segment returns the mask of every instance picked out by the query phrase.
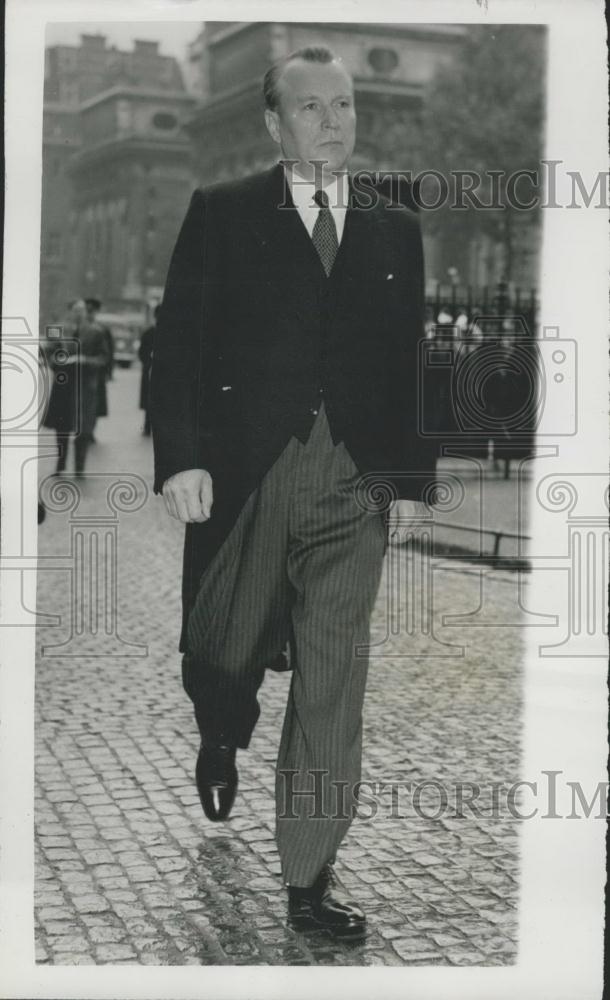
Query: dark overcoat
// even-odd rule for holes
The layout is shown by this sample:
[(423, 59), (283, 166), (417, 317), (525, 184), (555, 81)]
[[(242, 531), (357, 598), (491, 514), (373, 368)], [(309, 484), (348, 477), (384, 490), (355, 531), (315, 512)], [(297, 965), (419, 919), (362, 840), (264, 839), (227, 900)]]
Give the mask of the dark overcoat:
[(141, 373), (139, 403), (139, 407), (145, 411), (149, 409), (150, 373), (151, 369), (155, 327), (151, 326), (144, 331), (141, 338), (138, 352), (138, 356), (141, 363)]
[[(101, 327), (94, 322), (84, 319), (77, 324), (70, 322), (65, 325), (63, 339), (48, 342), (48, 359), (53, 378), (49, 404), (43, 420), (44, 426), (55, 429), (60, 434), (78, 433), (87, 434), (92, 433), (98, 413), (100, 372), (104, 372), (109, 356), (107, 340)], [(65, 363), (68, 357), (73, 363)]]
[(230, 530), (247, 498), (294, 434), (305, 440), (312, 419), (313, 401), (323, 397), (334, 442), (343, 441), (361, 474), (374, 473), (389, 498), (431, 499), (437, 446), (418, 431), (418, 344), (423, 335), (423, 258), (419, 223), (416, 214), (350, 182), (350, 197), (342, 240), (329, 279), (292, 201), (281, 164), (256, 176), (194, 192), (172, 256), (156, 329), (151, 380), (151, 414), (155, 460), (154, 491), (160, 493), (167, 477), (189, 468), (205, 468), (213, 475), (214, 503), (209, 521), (187, 526), (184, 553), (182, 650), (186, 622), (203, 570)]
[(97, 417), (108, 416), (108, 404), (107, 381), (112, 378), (114, 362), (114, 342), (112, 334), (109, 328), (102, 324), (96, 322), (96, 325), (102, 330), (105, 340), (108, 358), (106, 366), (98, 371), (98, 390)]
[(498, 347), (495, 358), (496, 366), (490, 374), (485, 387), (491, 419), (491, 433), (494, 443), (494, 456), (511, 459), (525, 458), (531, 455), (533, 451), (536, 410), (535, 384), (537, 368), (537, 356), (534, 343), (526, 342), (513, 349)]

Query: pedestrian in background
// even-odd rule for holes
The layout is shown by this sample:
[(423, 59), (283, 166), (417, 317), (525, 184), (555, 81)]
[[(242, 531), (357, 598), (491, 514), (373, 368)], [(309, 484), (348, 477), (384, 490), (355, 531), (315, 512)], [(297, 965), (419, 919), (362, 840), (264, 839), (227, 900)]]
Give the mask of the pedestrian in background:
[(75, 473), (80, 476), (84, 470), (87, 451), (97, 416), (99, 381), (99, 370), (107, 370), (109, 359), (107, 339), (99, 325), (89, 319), (85, 302), (81, 299), (74, 303), (67, 320), (63, 326), (62, 337), (57, 340), (51, 361), (54, 377), (48, 409), (44, 419), (44, 426), (55, 429), (57, 437), (58, 451), (56, 475), (65, 470), (70, 437), (74, 436)]
[(144, 424), (142, 433), (146, 436), (150, 436), (151, 432), (150, 413), (150, 374), (152, 365), (154, 336), (156, 329), (156, 324), (161, 306), (157, 305), (154, 310), (154, 323), (142, 333), (138, 354), (142, 367), (140, 389), (140, 407), (144, 412)]
[[(99, 370), (98, 375), (97, 417), (108, 416), (107, 381), (112, 380), (114, 363), (114, 344), (112, 334), (109, 328), (97, 319), (97, 315), (102, 306), (101, 300), (95, 297), (88, 297), (85, 301), (87, 312), (87, 317), (91, 323), (95, 323), (101, 330), (105, 339), (109, 359), (105, 368)], [(91, 435), (91, 442), (95, 441), (93, 428)]]
[(525, 459), (531, 454), (535, 412), (536, 356), (530, 345), (516, 341), (513, 328), (505, 323), (499, 333), (494, 348), (495, 365), (487, 380), (486, 393), (490, 415), (493, 422), (493, 464), (496, 471), (502, 458), (504, 479), (510, 479), (510, 459)]
[(469, 325), (469, 321), (466, 309), (460, 308), (455, 321), (455, 335), (458, 340), (461, 341), (466, 337)]
[[(450, 434), (455, 433), (457, 429), (456, 418), (451, 390), (451, 379), (447, 379), (447, 367), (443, 366), (430, 366), (427, 375), (427, 391), (425, 396), (426, 416), (426, 425), (436, 434), (444, 432)], [(436, 317), (436, 323), (430, 329), (427, 337), (434, 341), (435, 353), (452, 351), (454, 343), (455, 329), (453, 316), (443, 307)]]

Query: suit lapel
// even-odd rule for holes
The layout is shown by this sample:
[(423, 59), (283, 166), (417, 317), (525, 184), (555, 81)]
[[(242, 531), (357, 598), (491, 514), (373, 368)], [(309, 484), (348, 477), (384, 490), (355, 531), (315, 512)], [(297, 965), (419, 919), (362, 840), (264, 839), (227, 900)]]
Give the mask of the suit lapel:
[(278, 164), (267, 176), (258, 205), (245, 205), (245, 216), (255, 234), (260, 254), (267, 260), (264, 269), (268, 285), (276, 292), (279, 308), (304, 320), (310, 318), (318, 303), (321, 281), (325, 281), (326, 277), (320, 260), (307, 231), (293, 202), (282, 165)]
[(386, 214), (382, 207), (374, 205), (369, 208), (360, 207), (350, 178), (349, 200), (343, 235), (329, 280), (329, 306), (331, 311), (343, 311), (347, 314), (358, 308), (359, 293), (368, 286), (376, 268), (382, 273), (384, 263), (390, 259)]
[(293, 202), (283, 166), (279, 164), (265, 176), (260, 198), (244, 201), (242, 216), (254, 232), (259, 253), (264, 260), (263, 271), (266, 283), (274, 290), (278, 309), (307, 322), (319, 307), (320, 295), (326, 293), (329, 310), (344, 309), (349, 312), (357, 308), (358, 292), (370, 281), (372, 268), (378, 267), (381, 275), (384, 262), (391, 260), (386, 212), (380, 204), (367, 208), (360, 207), (350, 178), (349, 199), (343, 235), (330, 277), (327, 278), (317, 252)]

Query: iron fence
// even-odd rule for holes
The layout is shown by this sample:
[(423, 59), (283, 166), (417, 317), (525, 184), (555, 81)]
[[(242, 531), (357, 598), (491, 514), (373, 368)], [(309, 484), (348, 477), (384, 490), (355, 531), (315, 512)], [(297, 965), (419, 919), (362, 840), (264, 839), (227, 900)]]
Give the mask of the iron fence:
[(524, 289), (501, 282), (493, 286), (476, 287), (472, 285), (445, 284), (438, 281), (434, 292), (425, 297), (430, 321), (436, 322), (441, 311), (448, 312), (454, 321), (461, 312), (465, 313), (469, 321), (473, 321), (476, 317), (500, 317), (504, 320), (513, 319), (520, 325), (524, 324), (527, 332), (531, 337), (535, 335), (539, 307), (537, 289)]

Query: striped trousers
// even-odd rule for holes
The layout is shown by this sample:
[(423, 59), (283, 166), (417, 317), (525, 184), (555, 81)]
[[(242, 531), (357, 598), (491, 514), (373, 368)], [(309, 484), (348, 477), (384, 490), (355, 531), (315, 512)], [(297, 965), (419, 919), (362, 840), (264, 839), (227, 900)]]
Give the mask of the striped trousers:
[(260, 712), (257, 696), (267, 665), (290, 643), (293, 670), (276, 766), (276, 838), (285, 883), (297, 886), (310, 886), (325, 863), (333, 860), (354, 816), (361, 770), (362, 711), (368, 665), (367, 655), (356, 655), (356, 647), (369, 641), (369, 622), (379, 586), (387, 533), (381, 512), (365, 511), (356, 501), (357, 470), (343, 443), (334, 446), (323, 406), (305, 445), (294, 437), (246, 502), (233, 529), (203, 575), (187, 629), (187, 649), (183, 661), (183, 685), (193, 701), (201, 734), (211, 740), (247, 747)]

